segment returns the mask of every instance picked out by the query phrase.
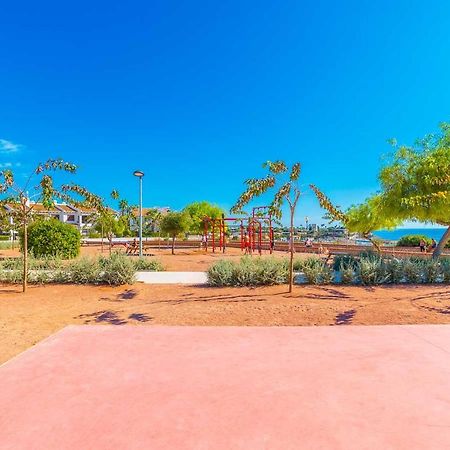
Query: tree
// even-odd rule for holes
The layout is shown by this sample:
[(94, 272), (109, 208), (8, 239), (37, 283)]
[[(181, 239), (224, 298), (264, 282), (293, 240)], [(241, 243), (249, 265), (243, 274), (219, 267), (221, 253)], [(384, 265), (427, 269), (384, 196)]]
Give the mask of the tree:
[(203, 234), (204, 228), (205, 217), (208, 217), (212, 219), (217, 219), (221, 218), (224, 213), (225, 215), (225, 210), (214, 204), (210, 203), (206, 201), (202, 201), (198, 202), (194, 202), (186, 206), (183, 211), (188, 214), (191, 218), (192, 223), (189, 231), (193, 234)]
[(230, 209), (232, 213), (242, 213), (242, 208), (256, 198), (264, 194), (271, 188), (277, 188), (273, 198), (269, 206), (269, 211), (276, 219), (281, 219), (282, 215), (282, 207), (285, 201), (288, 203), (290, 212), (290, 221), (289, 234), (290, 238), (289, 287), (290, 294), (293, 288), (293, 268), (294, 246), (294, 221), (295, 211), (300, 195), (300, 191), (297, 185), (301, 168), (300, 163), (293, 164), (290, 170), (284, 161), (267, 162), (262, 165), (270, 172), (263, 178), (258, 179), (252, 178), (245, 181), (246, 189), (241, 195), (234, 206)]
[[(113, 236), (122, 236), (126, 232), (127, 226), (127, 220), (124, 216), (118, 217), (116, 215), (112, 210), (104, 208), (96, 217), (95, 220), (95, 226), (94, 228), (96, 231), (101, 233), (102, 241), (105, 234), (108, 240), (109, 246), (109, 254), (113, 253), (112, 252)], [(103, 252), (103, 246), (102, 249)]]
[[(54, 172), (62, 172), (70, 174), (76, 173), (77, 168), (74, 164), (58, 159), (50, 159), (43, 163), (39, 163), (29, 176), (23, 186), (19, 186), (11, 169), (0, 171), (0, 194), (5, 195), (0, 201), (0, 206), (3, 211), (6, 205), (10, 205), (12, 209), (11, 215), (14, 221), (21, 228), (23, 235), (23, 267), (22, 288), (25, 293), (27, 289), (28, 269), (28, 248), (27, 229), (34, 216), (34, 208), (36, 203), (41, 203), (49, 210), (53, 208), (56, 199), (78, 206), (85, 205), (103, 210), (104, 206), (101, 198), (91, 193), (84, 187), (74, 184), (64, 184), (56, 188), (53, 175)], [(34, 203), (29, 203), (28, 190), (34, 192)]]
[(396, 141), (392, 142), (396, 150), (394, 157), (390, 164), (381, 170), (380, 177), (383, 201), (388, 214), (403, 221), (408, 220), (426, 222), (441, 225), (447, 228), (443, 236), (440, 240), (433, 254), (434, 259), (439, 257), (450, 238), (450, 124), (446, 123), (440, 125), (440, 133), (429, 135), (412, 146), (397, 146)]
[(351, 233), (358, 233), (371, 242), (379, 254), (381, 250), (376, 238), (373, 237), (373, 232), (382, 229), (392, 229), (401, 224), (401, 221), (395, 218), (390, 217), (385, 209), (385, 206), (380, 195), (376, 195), (369, 198), (362, 204), (354, 205), (349, 208), (344, 212), (337, 206), (335, 206), (327, 196), (318, 188), (314, 184), (309, 185), (316, 195), (322, 208), (327, 211), (327, 217), (331, 221), (338, 221)]
[(190, 217), (187, 213), (183, 212), (170, 212), (161, 219), (160, 228), (163, 233), (169, 235), (172, 239), (172, 254), (174, 254), (175, 242), (176, 237), (184, 233), (188, 232), (191, 225), (191, 221)]

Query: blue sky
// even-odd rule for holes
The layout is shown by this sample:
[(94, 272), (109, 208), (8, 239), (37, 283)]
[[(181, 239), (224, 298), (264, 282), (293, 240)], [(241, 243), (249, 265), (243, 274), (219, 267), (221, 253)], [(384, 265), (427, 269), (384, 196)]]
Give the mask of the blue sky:
[(383, 157), (391, 151), (385, 140), (395, 136), (400, 143), (412, 143), (414, 139), (435, 130), (439, 122), (450, 119), (450, 40), (448, 34), (450, 3), (446, 1), (226, 1), (218, 2), (144, 1), (113, 2), (109, 1), (47, 2), (3, 2), (0, 23), (0, 165), (11, 165), (20, 178), (37, 162), (50, 157), (63, 157), (81, 166), (75, 180), (105, 197), (115, 187), (132, 202), (137, 201), (137, 183), (131, 174), (136, 167), (145, 171), (144, 200), (146, 205), (168, 205), (176, 209), (191, 201), (205, 199), (229, 208), (241, 192), (245, 178), (262, 175), (261, 163), (271, 158), (302, 162), (305, 194), (298, 208), (298, 220), (308, 214), (311, 222), (321, 222), (322, 212), (306, 186), (313, 181), (343, 207), (362, 200), (377, 188), (377, 174)]

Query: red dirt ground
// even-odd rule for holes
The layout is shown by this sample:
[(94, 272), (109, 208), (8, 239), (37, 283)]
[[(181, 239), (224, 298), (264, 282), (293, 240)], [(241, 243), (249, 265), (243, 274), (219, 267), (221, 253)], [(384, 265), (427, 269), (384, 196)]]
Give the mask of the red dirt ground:
[(301, 325), (335, 325), (424, 324), (450, 323), (450, 286), (411, 286), (366, 288), (362, 287), (312, 286), (306, 287), (296, 286), (292, 295), (287, 294), (285, 286), (261, 288), (215, 288), (174, 285), (137, 285), (120, 287), (60, 285), (31, 286), (25, 296), (17, 286), (0, 286), (0, 362), (5, 361), (67, 325), (76, 324), (191, 325), (243, 325), (266, 326)]

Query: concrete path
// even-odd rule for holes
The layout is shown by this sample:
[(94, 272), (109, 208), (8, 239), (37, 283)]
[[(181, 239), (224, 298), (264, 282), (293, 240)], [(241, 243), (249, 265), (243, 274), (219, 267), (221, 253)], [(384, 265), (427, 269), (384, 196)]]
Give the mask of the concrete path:
[(4, 450), (127, 449), (233, 449), (332, 450), (450, 449), (450, 326), (320, 327), (279, 328), (96, 326), (70, 326), (0, 367), (0, 448)]
[(207, 276), (206, 272), (168, 272), (136, 272), (136, 280), (148, 284), (192, 284), (190, 285), (199, 284), (207, 284)]

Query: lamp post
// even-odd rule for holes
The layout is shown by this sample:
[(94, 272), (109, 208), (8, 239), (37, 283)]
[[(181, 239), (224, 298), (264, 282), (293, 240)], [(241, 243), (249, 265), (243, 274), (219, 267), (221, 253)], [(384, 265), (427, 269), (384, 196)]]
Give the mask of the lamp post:
[(142, 180), (145, 174), (141, 171), (137, 170), (133, 172), (133, 175), (139, 178), (139, 257), (143, 257), (142, 235), (143, 222), (142, 209)]

